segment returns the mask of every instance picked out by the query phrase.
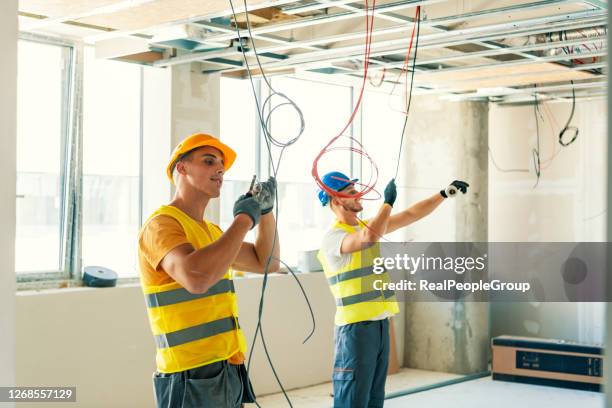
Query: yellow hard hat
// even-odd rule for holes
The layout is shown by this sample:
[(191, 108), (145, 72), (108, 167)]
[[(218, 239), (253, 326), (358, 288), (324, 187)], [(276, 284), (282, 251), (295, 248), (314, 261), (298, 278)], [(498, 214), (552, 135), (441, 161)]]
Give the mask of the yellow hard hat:
[(216, 138), (210, 135), (201, 133), (196, 133), (185, 138), (182, 142), (177, 145), (171, 155), (169, 163), (166, 169), (167, 175), (171, 182), (174, 182), (172, 175), (176, 163), (181, 156), (199, 147), (210, 146), (216, 148), (221, 151), (224, 157), (224, 166), (226, 171), (231, 167), (236, 158), (236, 152), (228, 146), (220, 141)]

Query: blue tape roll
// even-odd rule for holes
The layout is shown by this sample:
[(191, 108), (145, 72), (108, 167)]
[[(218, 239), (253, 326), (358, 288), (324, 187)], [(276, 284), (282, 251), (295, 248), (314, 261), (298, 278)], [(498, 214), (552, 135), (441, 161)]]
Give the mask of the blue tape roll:
[(86, 286), (93, 287), (112, 287), (116, 286), (118, 276), (117, 273), (110, 269), (100, 266), (85, 266), (83, 273), (83, 282)]

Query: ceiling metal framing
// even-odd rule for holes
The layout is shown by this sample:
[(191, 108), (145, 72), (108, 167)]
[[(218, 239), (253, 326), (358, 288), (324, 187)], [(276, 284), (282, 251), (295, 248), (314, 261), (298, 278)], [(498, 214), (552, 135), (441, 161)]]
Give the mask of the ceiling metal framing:
[[(419, 37), (419, 50), (442, 50), (454, 47), (470, 45), (475, 46), (474, 51), (417, 59), (415, 70), (422, 73), (461, 73), (498, 67), (525, 66), (530, 64), (553, 63), (561, 64), (571, 71), (586, 71), (594, 73), (598, 79), (606, 78), (601, 61), (607, 59), (607, 5), (603, 2), (566, 0), (542, 0), (528, 3), (421, 20), (421, 28), (430, 30)], [(365, 16), (364, 6), (347, 0), (315, 1), (284, 5), (282, 11), (292, 15), (318, 10), (341, 10), (336, 12), (305, 17), (292, 21), (264, 24), (251, 29), (252, 39), (259, 44), (257, 50), (265, 70), (292, 69), (334, 74), (361, 75), (363, 59), (365, 44), (358, 42), (368, 35), (364, 30), (296, 40), (283, 37), (283, 33), (302, 28), (326, 25)], [(373, 28), (369, 70), (400, 70), (404, 64), (402, 56), (407, 50), (407, 38), (413, 27), (413, 18), (392, 12), (438, 3), (443, 0), (402, 0), (377, 6), (375, 16), (388, 20), (394, 24)], [(234, 46), (225, 49), (191, 53), (156, 61), (153, 65), (161, 67), (196, 61), (203, 62), (206, 72), (214, 71), (244, 73), (241, 50)], [(561, 31), (590, 29), (594, 27), (602, 28), (602, 35), (589, 38), (526, 44), (518, 46), (507, 45), (500, 41)], [(419, 81), (417, 76), (415, 93), (451, 94), (460, 99), (463, 93), (470, 99), (480, 98), (503, 103), (506, 96), (511, 97), (512, 88), (520, 91), (521, 87), (511, 87), (507, 95), (483, 96), (470, 92), (457, 92), (455, 88), (471, 81), (458, 79), (452, 85)], [(193, 23), (207, 32), (201, 41), (215, 43), (236, 39), (237, 35), (234, 27), (204, 20)], [(568, 53), (543, 56), (547, 50), (566, 49), (597, 41), (601, 46), (579, 55)], [(561, 83), (556, 86), (541, 87), (538, 93), (542, 99), (565, 97), (568, 91)], [(590, 95), (605, 88), (605, 81), (587, 82), (584, 88), (580, 87), (581, 80), (576, 80), (576, 92)], [(550, 10), (550, 14), (507, 22), (504, 18), (508, 13)], [(497, 22), (461, 29), (451, 29), (449, 25), (498, 18)], [(584, 11), (559, 12), (557, 7), (563, 5), (585, 5)], [(256, 65), (253, 50), (247, 50), (246, 54), (252, 67)], [(575, 60), (592, 59), (598, 63), (576, 64)], [(513, 61), (499, 61), (496, 57), (512, 55)], [(243, 38), (250, 36), (244, 27), (240, 32)], [(533, 76), (544, 80), (545, 72)], [(347, 67), (345, 62), (352, 62), (354, 67)], [(397, 38), (378, 40), (393, 35)], [(483, 64), (483, 58), (490, 61)], [(494, 79), (493, 76), (480, 79)]]
[[(499, 103), (522, 103), (536, 93), (540, 99), (565, 99), (573, 87), (577, 97), (598, 97), (606, 88), (607, 32), (608, 5), (606, 1), (588, 0), (539, 0), (431, 18), (425, 14), (420, 23), (419, 54), (415, 67), (415, 94), (447, 94), (451, 99), (462, 100), (486, 99)], [(366, 16), (365, 4), (355, 0), (277, 0), (259, 4), (258, 8), (271, 7), (288, 17), (288, 21), (266, 22), (251, 27), (251, 33), (243, 26), (240, 30), (240, 41), (233, 23), (231, 11), (166, 23), (137, 32), (117, 30), (88, 37), (94, 40), (137, 34), (150, 37), (149, 46), (158, 50), (165, 50), (163, 58), (148, 64), (159, 67), (195, 62), (202, 63), (203, 72), (219, 72), (236, 76), (246, 76), (240, 44), (244, 47), (251, 68), (257, 66), (251, 44), (256, 43), (263, 69), (272, 72), (279, 70), (306, 71), (357, 76), (363, 75), (365, 33), (361, 19)], [(449, 3), (451, 11), (456, 0), (379, 0), (374, 13), (376, 19), (372, 36), (369, 71), (374, 73), (379, 70), (395, 72), (397, 77), (403, 67), (409, 39), (414, 23), (411, 10), (420, 5), (425, 12), (429, 6), (440, 8)], [(533, 64), (550, 64), (553, 70), (557, 67), (567, 74), (583, 72), (573, 84), (542, 80), (537, 90), (518, 83), (483, 92), (468, 88), (473, 79), (464, 77), (471, 72), (487, 71), (482, 80), (496, 78), (493, 70), (498, 69), (505, 79), (524, 76), (520, 72), (508, 74), (508, 68), (529, 69)], [(159, 40), (157, 35), (167, 27), (187, 24), (197, 35), (184, 41), (199, 44), (191, 49), (182, 49), (173, 43)], [(47, 19), (32, 23), (29, 27), (44, 27), (57, 23), (67, 23), (72, 16)], [(546, 37), (549, 33), (574, 32), (584, 36), (584, 30), (590, 30), (588, 38)], [(436, 75), (458, 74), (452, 82), (436, 80)], [(233, 0), (237, 12), (245, 11), (241, 0)], [(114, 7), (127, 7), (136, 3), (131, 0)], [(533, 73), (534, 82), (541, 75), (544, 80), (545, 73)], [(152, 0), (136, 0), (144, 5)], [(346, 30), (352, 23), (355, 28)]]

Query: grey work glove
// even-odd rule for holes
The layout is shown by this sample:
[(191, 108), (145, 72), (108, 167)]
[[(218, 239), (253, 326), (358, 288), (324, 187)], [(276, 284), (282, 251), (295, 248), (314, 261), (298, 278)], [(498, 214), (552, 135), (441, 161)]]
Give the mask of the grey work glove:
[(241, 195), (236, 201), (233, 208), (233, 212), (234, 218), (240, 214), (244, 214), (248, 215), (251, 219), (253, 223), (251, 229), (255, 227), (258, 223), (260, 218), (261, 211), (261, 207), (259, 203), (256, 198), (251, 196), (245, 195)]
[(464, 195), (467, 191), (468, 186), (469, 188), (469, 184), (463, 181), (458, 180), (454, 180), (446, 189), (440, 191), (440, 194), (445, 198), (453, 197), (458, 193), (456, 192), (461, 191)]
[(267, 181), (260, 184), (260, 190), (255, 196), (261, 207), (261, 216), (269, 213), (273, 210), (275, 201), (277, 185), (275, 178), (271, 176)]
[(392, 208), (396, 200), (397, 196), (397, 191), (395, 183), (395, 179), (391, 179), (385, 188), (384, 193), (384, 203), (388, 203)]

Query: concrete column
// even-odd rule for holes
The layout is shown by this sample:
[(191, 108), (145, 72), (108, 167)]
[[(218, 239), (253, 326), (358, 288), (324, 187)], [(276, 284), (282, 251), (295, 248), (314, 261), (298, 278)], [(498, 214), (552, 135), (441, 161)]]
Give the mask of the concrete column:
[[(0, 66), (0, 129), (0, 149), (2, 156), (0, 163), (0, 218), (0, 283), (0, 386), (12, 386), (15, 382), (15, 238), (16, 170), (16, 135), (17, 59), (17, 0), (5, 0), (0, 3), (0, 47), (3, 51), (2, 62)], [(12, 403), (0, 406), (14, 406)]]
[[(455, 179), (465, 180), (470, 184), (469, 193), (446, 201), (430, 216), (405, 229), (403, 239), (421, 242), (487, 242), (487, 194), (488, 173), (487, 168), (488, 104), (471, 102), (460, 103), (443, 101), (435, 97), (419, 97), (414, 99), (406, 131), (399, 183), (401, 200), (399, 209), (437, 193)], [(429, 302), (411, 302), (406, 304), (406, 324), (404, 358), (404, 366), (453, 373), (473, 373), (487, 369), (489, 348), (488, 304), (468, 302), (445, 303)]]
[[(172, 67), (171, 131), (172, 139), (172, 148), (188, 135), (198, 132), (210, 134), (216, 137), (220, 136), (220, 74), (202, 74), (199, 63), (176, 65)], [(206, 210), (206, 218), (214, 222), (219, 222), (219, 199), (213, 199)]]

